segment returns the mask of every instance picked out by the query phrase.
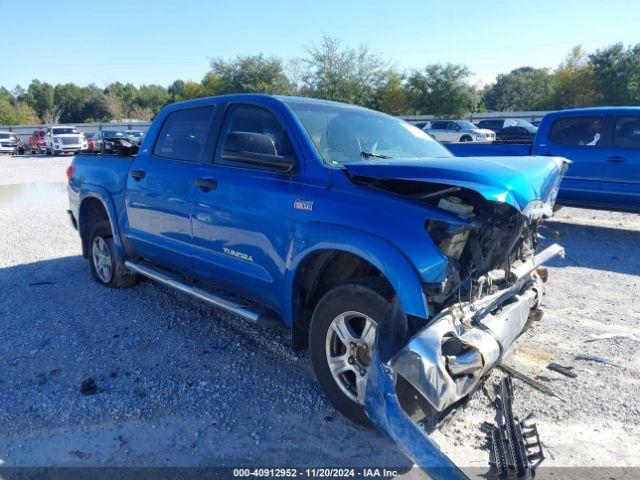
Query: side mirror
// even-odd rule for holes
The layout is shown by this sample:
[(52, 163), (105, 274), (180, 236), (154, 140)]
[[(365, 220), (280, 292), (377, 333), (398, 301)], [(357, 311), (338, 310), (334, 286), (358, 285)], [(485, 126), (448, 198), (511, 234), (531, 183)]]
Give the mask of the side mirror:
[(276, 147), (272, 137), (265, 134), (249, 132), (233, 131), (228, 134), (222, 154), (222, 159), (226, 161), (245, 163), (273, 168), (285, 173), (291, 171), (293, 167), (293, 163), (287, 157), (277, 154)]

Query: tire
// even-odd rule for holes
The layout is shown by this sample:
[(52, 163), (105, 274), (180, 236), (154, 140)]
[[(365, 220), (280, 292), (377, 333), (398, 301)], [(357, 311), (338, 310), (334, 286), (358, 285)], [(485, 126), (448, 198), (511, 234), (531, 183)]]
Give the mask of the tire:
[[(364, 279), (335, 287), (327, 292), (319, 301), (312, 316), (309, 334), (309, 345), (312, 363), (317, 379), (326, 395), (337, 410), (354, 423), (368, 427), (372, 427), (363, 406), (357, 399), (358, 381), (364, 378), (363, 389), (366, 382), (366, 374), (360, 373), (367, 368), (366, 358), (373, 344), (362, 338), (362, 331), (358, 333), (358, 328), (348, 328), (351, 334), (361, 334), (357, 349), (347, 349), (337, 333), (331, 326), (340, 318), (345, 318), (352, 326), (367, 325), (366, 317), (377, 325), (383, 320), (391, 302)], [(347, 370), (342, 374), (334, 375), (329, 365), (329, 357), (336, 359), (349, 358)], [(375, 329), (365, 337), (375, 339)], [(349, 389), (349, 382), (353, 388), (348, 394), (344, 391)], [(339, 363), (346, 366), (345, 362)]]
[[(113, 240), (113, 236), (110, 224), (105, 221), (95, 225), (89, 237), (89, 260), (91, 273), (95, 280), (102, 285), (111, 288), (127, 288), (135, 285), (138, 281), (138, 275), (125, 267), (124, 261), (117, 251)], [(101, 268), (99, 258), (106, 260), (105, 256), (98, 255), (94, 248), (98, 250), (104, 255), (108, 256), (109, 268)]]
[(461, 137), (460, 142), (471, 142), (473, 140), (470, 136), (466, 135), (465, 135)]

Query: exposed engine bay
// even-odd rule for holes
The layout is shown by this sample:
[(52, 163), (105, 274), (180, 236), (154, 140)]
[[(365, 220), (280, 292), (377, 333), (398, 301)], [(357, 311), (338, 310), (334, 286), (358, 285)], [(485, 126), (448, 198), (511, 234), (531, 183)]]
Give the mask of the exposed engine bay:
[(436, 286), (426, 293), (433, 304), (433, 311), (438, 311), (452, 304), (464, 301), (472, 302), (509, 285), (513, 280), (509, 273), (512, 267), (529, 259), (533, 256), (538, 243), (537, 238), (538, 220), (528, 219), (509, 205), (501, 204), (490, 204), (485, 200), (464, 198), (466, 192), (460, 191), (455, 194), (441, 198), (437, 204), (438, 208), (457, 214), (463, 219), (473, 222), (473, 227), (453, 225), (437, 221), (429, 221), (427, 228), (432, 239), (449, 261), (450, 271), (445, 285)]

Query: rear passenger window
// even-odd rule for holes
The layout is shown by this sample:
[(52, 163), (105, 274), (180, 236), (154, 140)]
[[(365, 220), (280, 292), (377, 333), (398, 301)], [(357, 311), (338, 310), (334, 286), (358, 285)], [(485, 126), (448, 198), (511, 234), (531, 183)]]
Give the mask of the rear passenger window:
[(627, 117), (619, 117), (616, 119), (615, 134), (615, 147), (623, 147), (640, 148), (640, 117), (637, 116), (633, 117), (629, 116)]
[(210, 126), (214, 108), (213, 106), (183, 109), (174, 111), (167, 117), (159, 135), (153, 153), (158, 156), (171, 159), (196, 162), (200, 160), (210, 130)]
[(555, 120), (551, 128), (549, 136), (549, 140), (555, 143), (570, 146), (601, 146), (603, 142), (603, 117), (566, 117)]
[(446, 130), (447, 126), (447, 122), (439, 121), (435, 121), (437, 122), (432, 122), (431, 127), (431, 129)]

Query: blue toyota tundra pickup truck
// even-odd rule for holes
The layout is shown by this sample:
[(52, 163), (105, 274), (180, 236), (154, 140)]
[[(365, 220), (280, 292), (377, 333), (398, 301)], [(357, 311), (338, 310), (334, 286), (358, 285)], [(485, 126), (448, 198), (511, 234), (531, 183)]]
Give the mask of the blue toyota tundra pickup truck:
[(564, 251), (557, 244), (541, 249), (537, 228), (550, 214), (568, 162), (555, 157), (456, 158), (424, 132), (399, 119), (367, 109), (328, 101), (261, 95), (229, 95), (171, 104), (158, 113), (137, 154), (78, 155), (67, 170), (71, 220), (78, 232), (95, 281), (109, 288), (133, 287), (141, 275), (260, 324), (289, 326), (294, 348), (308, 348), (319, 384), (338, 410), (357, 423), (379, 422), (364, 406), (367, 381), (376, 347), (385, 352), (385, 364), (397, 379), (396, 388), (413, 392), (405, 398), (420, 399), (423, 416), (436, 422), (474, 391), (524, 330), (531, 313), (537, 309), (547, 274), (542, 264)]
[(447, 144), (448, 148), (454, 155), (464, 157), (469, 156), (542, 155), (559, 156), (569, 159), (572, 163), (561, 185), (557, 202), (570, 206), (636, 212), (640, 213), (640, 107), (594, 107), (559, 111), (548, 114), (543, 118), (532, 145), (468, 144)]

